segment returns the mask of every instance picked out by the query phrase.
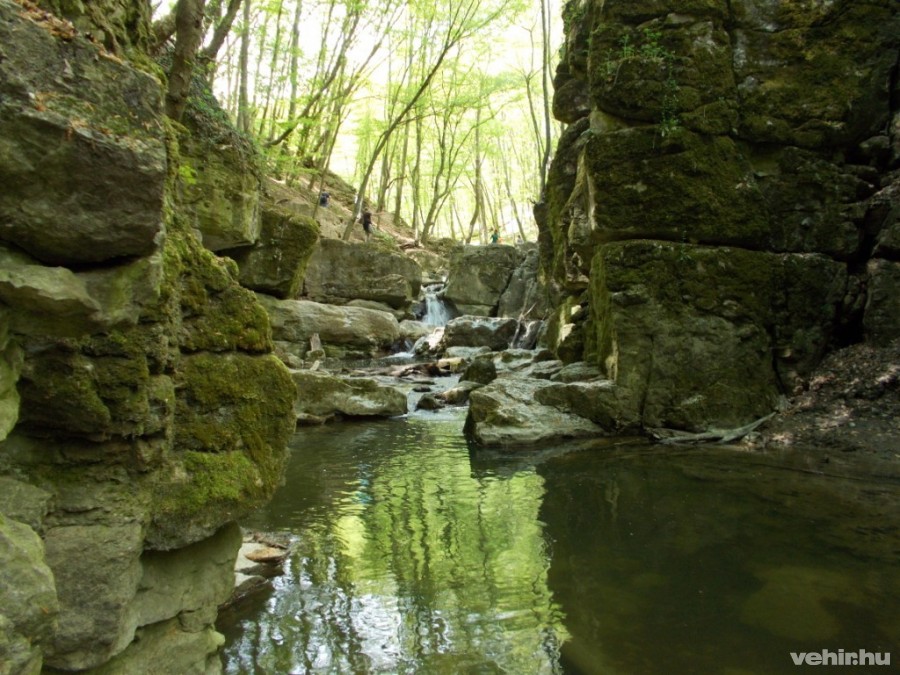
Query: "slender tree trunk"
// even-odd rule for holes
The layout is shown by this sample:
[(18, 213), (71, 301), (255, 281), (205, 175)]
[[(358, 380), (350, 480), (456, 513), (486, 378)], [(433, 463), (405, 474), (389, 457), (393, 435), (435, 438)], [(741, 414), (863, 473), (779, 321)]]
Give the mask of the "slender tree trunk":
[(239, 8), (241, 4), (241, 0), (230, 0), (225, 15), (217, 24), (212, 38), (207, 46), (202, 53), (202, 58), (210, 64), (215, 63), (218, 54), (227, 37), (230, 33)]
[[(275, 87), (275, 76), (277, 68), (278, 58), (282, 55), (280, 54), (281, 30), (281, 21), (283, 13), (284, 4), (284, 0), (279, 0), (276, 19), (275, 33), (270, 63), (264, 104), (261, 112), (258, 130), (258, 136), (262, 139), (269, 112), (273, 91)], [(257, 84), (258, 88), (262, 82), (258, 82)]]
[(176, 41), (173, 56), (173, 60), (168, 79), (168, 88), (166, 96), (166, 111), (168, 116), (175, 121), (180, 121), (187, 103), (196, 55), (202, 36), (204, 0), (179, 0), (176, 10), (175, 27)]
[(473, 190), (475, 204), (471, 220), (469, 224), (469, 233), (465, 243), (470, 243), (474, 229), (479, 220), (483, 220), (483, 191), (482, 176), (481, 137), (480, 129), (482, 108), (480, 106), (476, 112), (475, 143), (475, 172)]
[(415, 122), (415, 159), (412, 174), (413, 208), (413, 228), (414, 238), (419, 241), (421, 222), (421, 172), (423, 145), (423, 121), (421, 115), (416, 115)]
[(239, 87), (237, 127), (245, 133), (249, 133), (250, 127), (248, 85), (248, 74), (250, 27), (250, 0), (244, 0), (242, 17), (243, 21), (239, 58)]
[(552, 136), (551, 97), (549, 78), (550, 78), (550, 18), (546, 0), (540, 0), (542, 39), (542, 61), (541, 65), (544, 131), (543, 153), (540, 168), (540, 183), (541, 195), (545, 190), (551, 155)]
[(410, 124), (405, 125), (398, 166), (398, 176), (395, 189), (394, 202), (394, 208), (395, 220), (399, 221), (401, 212), (403, 192), (404, 192), (404, 184), (407, 167), (408, 150), (410, 130)]

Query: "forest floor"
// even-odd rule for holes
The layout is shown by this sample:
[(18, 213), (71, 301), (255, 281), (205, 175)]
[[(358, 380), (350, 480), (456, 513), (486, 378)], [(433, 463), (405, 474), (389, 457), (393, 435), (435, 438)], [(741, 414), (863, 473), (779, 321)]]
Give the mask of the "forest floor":
[(814, 373), (806, 390), (792, 399), (788, 409), (774, 418), (744, 442), (752, 447), (795, 449), (807, 454), (810, 461), (824, 469), (829, 464), (829, 473), (836, 470), (843, 474), (873, 475), (900, 479), (900, 339), (885, 347), (876, 347), (860, 344), (840, 349), (827, 356)]
[[(321, 236), (327, 238), (342, 238), (345, 227), (351, 217), (356, 195), (354, 189), (336, 174), (327, 172), (324, 189), (330, 194), (329, 206), (316, 209), (316, 219), (319, 223)], [(290, 186), (278, 180), (270, 179), (265, 182), (265, 189), (269, 197), (277, 203), (287, 205), (290, 209), (311, 216), (320, 192), (318, 182), (314, 188), (310, 188), (308, 179), (299, 180)], [(377, 212), (367, 200), (365, 207), (373, 211), (374, 236), (385, 243), (392, 243), (399, 247), (409, 247), (413, 242), (411, 227), (403, 222), (395, 222), (394, 214), (388, 211)], [(361, 224), (357, 222), (351, 230), (350, 241), (358, 242), (366, 240)]]

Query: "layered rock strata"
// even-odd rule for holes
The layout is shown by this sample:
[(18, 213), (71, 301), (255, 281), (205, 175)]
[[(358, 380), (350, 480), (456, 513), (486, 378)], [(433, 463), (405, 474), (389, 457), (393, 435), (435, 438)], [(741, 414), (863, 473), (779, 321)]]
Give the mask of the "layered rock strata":
[[(238, 285), (238, 266), (207, 251), (193, 232), (199, 215), (184, 204), (197, 170), (185, 170), (178, 148), (192, 146), (191, 132), (167, 123), (162, 112), (163, 88), (146, 56), (134, 62), (81, 35), (69, 22), (30, 5), (0, 0), (0, 319), (0, 577), (0, 663), (11, 672), (37, 672), (43, 665), (62, 670), (125, 672), (145, 671), (150, 658), (162, 672), (217, 672), (220, 637), (214, 627), (216, 608), (232, 592), (234, 560), (242, 537), (233, 521), (268, 498), (281, 481), (287, 441), (294, 428), (295, 387), (286, 368), (274, 355), (268, 316), (251, 291)], [(105, 13), (93, 4), (73, 19), (91, 26), (108, 46), (132, 50), (149, 28), (146, 14), (118, 26), (123, 16), (111, 2), (102, 29), (90, 22)]]
[(566, 41), (556, 78), (555, 115), (568, 125), (553, 161), (544, 203), (538, 206), (542, 265), (556, 293), (546, 342), (563, 360), (593, 362), (622, 393), (620, 420), (633, 420), (635, 428), (666, 427), (690, 430), (745, 424), (775, 409), (780, 397), (802, 388), (810, 371), (834, 346), (861, 339), (885, 343), (898, 335), (896, 304), (899, 257), (893, 244), (897, 210), (895, 172), (900, 163), (897, 69), (900, 40), (900, 6), (887, 0), (863, 3), (841, 0), (827, 3), (706, 0), (686, 3), (667, 0), (570, 0), (565, 7)]

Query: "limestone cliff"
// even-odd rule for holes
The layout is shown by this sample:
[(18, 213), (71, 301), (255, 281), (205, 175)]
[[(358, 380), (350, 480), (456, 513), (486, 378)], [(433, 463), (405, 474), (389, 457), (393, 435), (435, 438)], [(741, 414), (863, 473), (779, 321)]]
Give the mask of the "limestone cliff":
[(898, 213), (896, 171), (900, 165), (900, 121), (897, 80), (900, 8), (893, 0), (812, 2), (808, 0), (570, 0), (565, 7), (566, 40), (556, 78), (555, 115), (568, 125), (555, 156), (544, 201), (535, 212), (539, 221), (542, 264), (557, 290), (548, 341), (563, 359), (593, 361), (621, 389), (622, 419), (636, 419), (639, 426), (696, 430), (744, 424), (774, 409), (780, 396), (803, 386), (805, 377), (831, 347), (860, 339), (883, 343), (900, 334), (896, 302), (900, 260), (891, 244)]
[[(140, 50), (149, 15), (127, 2), (62, 3), (78, 26), (34, 6), (0, 0), (0, 484), (0, 662), (12, 672), (39, 672), (42, 663), (59, 669), (138, 673), (151, 658), (159, 672), (216, 672), (219, 637), (213, 626), (217, 608), (233, 587), (233, 562), (241, 539), (234, 520), (270, 496), (281, 480), (288, 439), (293, 430), (295, 387), (286, 368), (273, 354), (268, 316), (251, 291), (240, 286), (238, 265), (207, 250), (194, 233), (228, 217), (245, 231), (258, 232), (259, 177), (251, 163), (235, 163), (235, 148), (224, 144), (204, 151), (208, 166), (181, 160), (180, 146), (196, 153), (203, 141), (197, 131), (169, 123), (163, 115), (161, 73)], [(217, 203), (214, 191), (200, 192), (204, 172), (245, 187), (241, 208)]]

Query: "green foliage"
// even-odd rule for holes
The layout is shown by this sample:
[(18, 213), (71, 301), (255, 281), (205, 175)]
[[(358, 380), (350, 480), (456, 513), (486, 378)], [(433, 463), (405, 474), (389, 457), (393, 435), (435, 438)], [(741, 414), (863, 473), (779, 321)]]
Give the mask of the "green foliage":
[(619, 46), (618, 51), (608, 51), (604, 60), (604, 72), (612, 87), (616, 85), (621, 68), (628, 62), (643, 63), (655, 63), (663, 67), (665, 72), (658, 124), (659, 135), (663, 138), (674, 133), (682, 126), (679, 114), (679, 85), (675, 75), (677, 56), (662, 44), (663, 33), (651, 27), (643, 27), (636, 42), (628, 33), (621, 36), (618, 42)]

